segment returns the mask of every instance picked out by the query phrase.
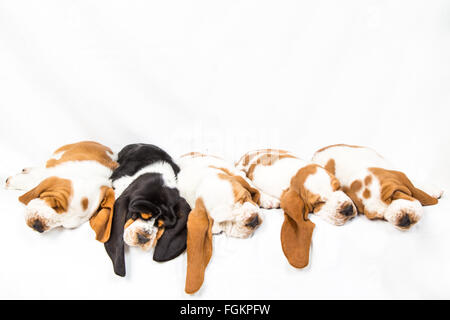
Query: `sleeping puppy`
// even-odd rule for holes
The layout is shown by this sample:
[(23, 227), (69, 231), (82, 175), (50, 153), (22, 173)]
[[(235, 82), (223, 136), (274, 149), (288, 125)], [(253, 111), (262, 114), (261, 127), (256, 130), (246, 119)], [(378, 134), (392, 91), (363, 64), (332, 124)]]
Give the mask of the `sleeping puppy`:
[(89, 220), (92, 228), (96, 231), (96, 240), (103, 242), (108, 240), (112, 221), (114, 200), (114, 194), (109, 178), (112, 172), (117, 167), (113, 153), (110, 149), (98, 143), (86, 141), (64, 146), (55, 151), (51, 159), (46, 162), (45, 166), (25, 169), (20, 173), (7, 179), (6, 188), (10, 189), (29, 190), (18, 199), (26, 206), (25, 219), (28, 226), (41, 233), (57, 227), (74, 228)]
[(160, 262), (169, 261), (182, 253), (186, 248), (187, 231), (186, 227), (188, 215), (191, 209), (187, 202), (180, 196), (177, 187), (177, 175), (180, 170), (167, 153), (154, 145), (144, 144), (131, 144), (122, 149), (118, 156), (119, 167), (115, 170), (111, 177), (116, 194), (115, 212), (112, 224), (111, 237), (105, 244), (105, 248), (113, 263), (115, 273), (120, 276), (125, 276), (126, 272), (125, 268), (124, 243), (130, 246), (137, 246), (147, 251), (154, 247), (153, 260)]
[(442, 195), (442, 191), (438, 190), (431, 195), (415, 187), (405, 174), (394, 169), (385, 159), (372, 149), (364, 147), (346, 145), (342, 144), (322, 148), (313, 155), (313, 161), (324, 166), (330, 172), (336, 176), (346, 192), (357, 206), (358, 212), (363, 214), (370, 219), (385, 219), (399, 229), (408, 229), (422, 218), (423, 211), (422, 206), (437, 204), (438, 198)]
[(250, 237), (262, 221), (259, 207), (260, 197), (259, 192), (248, 183), (242, 173), (236, 170), (234, 166), (219, 158), (198, 153), (191, 153), (181, 157), (179, 161), (181, 171), (178, 177), (178, 185), (181, 195), (186, 199), (193, 209), (189, 216), (188, 223), (186, 292), (192, 294), (199, 290), (203, 283), (205, 270), (212, 255), (212, 235), (222, 233), (232, 237), (245, 238)]
[(341, 191), (339, 182), (335, 177), (320, 166), (300, 159), (287, 151), (270, 149), (248, 152), (236, 164), (237, 169), (242, 170), (257, 188), (262, 192), (280, 200), (281, 207), (284, 211), (285, 217), (281, 232), (281, 240), (283, 251), (291, 265), (298, 268), (302, 268), (308, 265), (310, 244), (313, 231), (315, 224), (308, 219), (308, 213), (313, 212), (332, 224), (341, 225), (356, 215), (356, 211), (351, 200), (345, 193)]

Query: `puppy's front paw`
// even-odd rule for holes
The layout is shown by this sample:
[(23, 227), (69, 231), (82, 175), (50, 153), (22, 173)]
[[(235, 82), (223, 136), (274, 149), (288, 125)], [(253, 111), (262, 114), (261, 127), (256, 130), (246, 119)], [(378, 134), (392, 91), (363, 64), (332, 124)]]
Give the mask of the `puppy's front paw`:
[(274, 197), (270, 196), (266, 194), (261, 194), (260, 202), (260, 206), (265, 209), (275, 209), (280, 208), (280, 200)]

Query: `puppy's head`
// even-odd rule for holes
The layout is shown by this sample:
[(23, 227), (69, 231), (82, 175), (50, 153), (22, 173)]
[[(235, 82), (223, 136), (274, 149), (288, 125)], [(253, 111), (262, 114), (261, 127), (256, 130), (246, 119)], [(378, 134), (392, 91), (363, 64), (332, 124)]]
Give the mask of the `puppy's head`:
[(303, 200), (305, 207), (308, 212), (313, 212), (317, 215), (322, 217), (331, 223), (337, 225), (342, 225), (357, 214), (356, 209), (352, 201), (344, 192), (340, 190), (340, 184), (336, 177), (327, 171), (323, 167), (312, 164), (301, 169), (291, 181), (291, 187), (295, 189)]
[(25, 218), (27, 225), (36, 231), (41, 233), (62, 225), (64, 218), (68, 215), (73, 195), (73, 189), (71, 181), (69, 180), (56, 177), (51, 177), (44, 180), (38, 185), (20, 197), (19, 196), (19, 201), (26, 205)]
[(113, 263), (115, 273), (120, 276), (125, 276), (124, 243), (130, 246), (135, 246), (147, 251), (154, 247), (153, 260), (160, 262), (168, 261), (176, 257), (186, 249), (187, 227), (187, 218), (191, 209), (187, 203), (179, 194), (178, 190), (164, 186), (160, 174), (144, 174), (138, 178), (124, 191), (115, 204), (115, 212), (112, 224), (111, 239), (104, 245)]
[[(95, 230), (97, 236), (97, 240), (104, 242), (109, 238), (109, 233), (112, 220), (112, 211), (114, 200), (114, 193), (112, 189), (105, 186), (91, 190), (92, 194), (86, 195), (89, 197), (80, 197), (80, 193), (76, 198), (73, 194), (77, 191), (70, 180), (57, 177), (49, 177), (41, 182), (35, 187), (20, 197), (19, 201), (26, 205), (25, 214), (26, 224), (35, 231), (42, 233), (61, 226), (72, 228), (77, 227), (82, 223), (91, 218), (91, 227)], [(94, 208), (89, 206), (89, 199), (99, 198), (99, 206)]]
[(391, 223), (396, 227), (403, 230), (408, 229), (422, 218), (423, 211), (422, 205), (431, 205), (435, 204), (439, 201), (423, 191), (415, 187), (405, 174), (401, 172), (379, 168), (370, 168), (369, 171), (372, 172), (379, 182), (380, 186), (380, 199), (387, 208), (384, 213), (384, 219)]
[[(249, 185), (249, 184), (243, 177), (233, 174), (225, 169), (219, 169), (222, 171), (217, 174), (219, 178), (226, 185), (222, 185), (225, 190), (231, 188), (232, 192), (232, 197), (229, 202), (224, 199), (228, 198), (222, 194), (224, 201), (216, 203), (215, 205), (207, 206), (212, 208), (210, 213), (215, 222), (215, 227), (224, 232), (229, 236), (241, 238), (246, 238), (252, 235), (256, 229), (262, 224), (262, 218), (259, 205), (260, 195), (259, 191)], [(205, 202), (212, 203), (211, 199), (204, 199)], [(224, 189), (222, 193), (227, 193)]]

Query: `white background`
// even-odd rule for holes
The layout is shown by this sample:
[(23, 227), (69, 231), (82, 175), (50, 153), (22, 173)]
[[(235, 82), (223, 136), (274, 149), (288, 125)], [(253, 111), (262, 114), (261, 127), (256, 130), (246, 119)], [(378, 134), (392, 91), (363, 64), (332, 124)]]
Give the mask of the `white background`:
[[(128, 143), (145, 142), (157, 144), (175, 156), (192, 151), (210, 152), (234, 160), (250, 149), (268, 147), (288, 149), (307, 159), (319, 148), (336, 142), (372, 146), (410, 175), (431, 181), (450, 191), (450, 5), (449, 1), (327, 0), (305, 1), (209, 1), (42, 1), (0, 0), (0, 181), (24, 167), (41, 163), (60, 145), (83, 140), (96, 140), (118, 150)], [(215, 238), (215, 249), (203, 289), (193, 298), (278, 298), (297, 299), (320, 298), (450, 298), (450, 202), (447, 194), (437, 206), (425, 208), (424, 219), (410, 231), (402, 232), (383, 222), (371, 222), (359, 216), (344, 227), (334, 227), (312, 216), (317, 225), (313, 240), (311, 264), (306, 270), (296, 270), (289, 266), (281, 252), (279, 237), (282, 215), (281, 211), (266, 211), (264, 224), (250, 240), (237, 240), (219, 236)], [(164, 265), (153, 262), (150, 254), (131, 249), (127, 254), (128, 277), (123, 279), (114, 276), (109, 259), (87, 224), (75, 230), (55, 230), (42, 236), (25, 226), (17, 192), (1, 190), (0, 212), (2, 216), (0, 279), (0, 298), (142, 298), (147, 299), (190, 298), (183, 293), (186, 262), (186, 255)]]

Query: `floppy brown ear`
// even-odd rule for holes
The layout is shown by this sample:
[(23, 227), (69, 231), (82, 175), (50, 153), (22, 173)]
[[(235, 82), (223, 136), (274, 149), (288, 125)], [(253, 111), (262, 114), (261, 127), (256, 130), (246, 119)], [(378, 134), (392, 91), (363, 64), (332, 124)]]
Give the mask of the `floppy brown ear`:
[(409, 179), (403, 172), (378, 168), (371, 168), (371, 169), (379, 179), (381, 184), (381, 195), (383, 200), (391, 198), (392, 200), (403, 199), (412, 200), (407, 197), (409, 196), (417, 200), (424, 206), (437, 204), (438, 200), (432, 197), (423, 191), (415, 187)]
[(250, 194), (252, 198), (252, 199), (256, 204), (260, 205), (260, 193), (257, 189), (252, 187), (245, 179), (240, 176), (234, 176), (234, 177), (238, 183), (240, 183)]
[(308, 219), (304, 203), (299, 194), (291, 189), (286, 190), (281, 197), (281, 207), (284, 211), (285, 219), (281, 231), (281, 241), (283, 252), (291, 265), (297, 268), (303, 268), (307, 266), (309, 262), (309, 254), (312, 235), (315, 225), (315, 224)]
[(423, 206), (434, 205), (438, 203), (438, 200), (425, 192), (415, 187), (413, 184), (405, 174), (399, 171), (392, 171), (393, 173), (397, 175), (398, 179), (401, 180), (404, 185), (409, 189), (411, 193), (413, 198), (417, 199)]
[(96, 240), (104, 243), (108, 241), (111, 233), (111, 229), (113, 217), (115, 197), (114, 190), (111, 188), (104, 186), (101, 189), (102, 199), (97, 212), (91, 217), (90, 222), (91, 228), (95, 231), (96, 235)]
[(63, 213), (67, 211), (69, 204), (69, 200), (71, 196), (72, 192), (72, 186), (70, 180), (60, 178), (56, 177), (49, 177), (41, 182), (40, 184), (20, 197), (19, 196), (19, 201), (26, 205), (31, 201), (38, 198), (43, 200), (58, 213)]
[(200, 198), (196, 200), (195, 208), (189, 213), (187, 228), (187, 270), (185, 292), (189, 294), (192, 294), (198, 291), (201, 287), (203, 283), (205, 270), (209, 262), (212, 255), (212, 230), (213, 220), (206, 211), (203, 200)]

